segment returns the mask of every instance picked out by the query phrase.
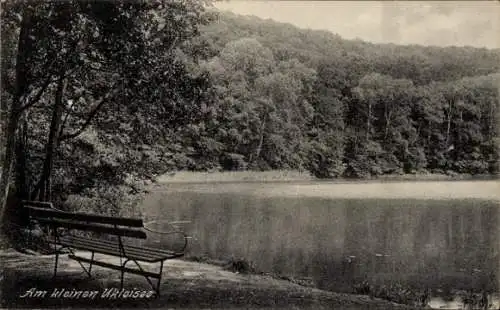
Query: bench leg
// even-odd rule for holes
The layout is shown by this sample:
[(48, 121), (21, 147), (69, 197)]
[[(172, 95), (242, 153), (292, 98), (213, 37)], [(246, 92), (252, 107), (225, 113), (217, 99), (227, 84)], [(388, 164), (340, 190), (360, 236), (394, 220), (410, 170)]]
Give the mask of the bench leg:
[(55, 261), (54, 272), (53, 279), (55, 279), (56, 278), (58, 261), (59, 257), (59, 252), (57, 248), (58, 242), (57, 227), (53, 227), (52, 229), (54, 236), (54, 250), (56, 254)]
[(160, 295), (160, 288), (162, 275), (164, 262), (162, 260), (161, 262), (159, 274), (159, 276), (156, 289), (157, 297), (161, 296)]
[[(161, 278), (163, 271), (163, 269), (164, 261), (161, 261), (160, 270), (158, 276), (158, 280), (156, 285), (154, 285), (152, 281), (148, 276), (144, 275), (143, 275), (150, 285), (155, 291), (157, 293), (157, 297), (159, 297), (160, 293)], [(141, 272), (144, 272), (144, 270), (140, 264), (135, 260), (132, 260), (137, 266)]]
[(129, 258), (128, 260), (127, 258), (121, 266), (121, 282), (120, 289), (123, 289), (124, 277), (125, 269), (124, 271), (125, 265), (129, 262)]
[[(77, 260), (78, 264), (81, 266), (85, 273), (87, 273), (88, 277), (91, 278), (92, 278), (91, 274), (91, 270), (95, 252), (92, 252), (92, 255), (89, 269), (87, 271), (87, 268), (83, 265), (81, 261)], [(72, 248), (68, 248), (68, 249), (73, 256), (77, 256), (76, 255)], [(71, 255), (70, 256), (71, 258)]]
[(95, 252), (92, 252), (91, 260), (88, 272), (89, 277), (91, 277), (92, 263), (93, 265), (94, 256)]
[(57, 273), (57, 269), (59, 254), (56, 250), (55, 264), (54, 267), (54, 271), (53, 278), (55, 278)]

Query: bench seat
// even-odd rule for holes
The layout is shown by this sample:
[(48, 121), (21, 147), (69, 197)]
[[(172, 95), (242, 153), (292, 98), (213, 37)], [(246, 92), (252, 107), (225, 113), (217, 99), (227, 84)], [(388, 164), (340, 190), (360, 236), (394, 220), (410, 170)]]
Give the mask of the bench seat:
[(133, 246), (134, 245), (123, 244), (124, 253), (120, 252), (120, 247), (116, 241), (111, 241), (107, 240), (70, 235), (68, 236), (60, 236), (56, 242), (54, 239), (46, 239), (49, 243), (77, 249), (115, 256), (122, 257), (129, 259), (152, 263), (164, 261), (164, 260), (182, 257), (185, 253), (154, 248)]

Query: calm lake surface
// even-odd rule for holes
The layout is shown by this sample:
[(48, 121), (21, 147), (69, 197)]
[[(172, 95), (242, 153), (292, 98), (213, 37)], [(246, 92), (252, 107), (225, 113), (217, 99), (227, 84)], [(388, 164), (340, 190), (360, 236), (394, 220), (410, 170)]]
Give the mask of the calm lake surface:
[(408, 285), (447, 292), (451, 289), (483, 289), (498, 291), (500, 213), (497, 181), (462, 182), (425, 182), (342, 184), (320, 182), (282, 183), (268, 183), (168, 184), (152, 192), (144, 203), (147, 218), (153, 220), (190, 220), (184, 227), (193, 238), (189, 249), (190, 255), (204, 255), (214, 259), (241, 258), (251, 261), (259, 271), (279, 273), (286, 276), (309, 278), (323, 289), (344, 290), (366, 278), (373, 283), (385, 283), (399, 281)]

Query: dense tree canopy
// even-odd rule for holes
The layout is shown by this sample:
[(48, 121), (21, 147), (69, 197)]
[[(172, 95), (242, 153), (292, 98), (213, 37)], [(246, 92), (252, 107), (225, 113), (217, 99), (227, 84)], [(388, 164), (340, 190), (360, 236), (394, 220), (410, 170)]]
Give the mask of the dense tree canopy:
[(190, 43), (202, 50), (206, 60), (202, 68), (208, 72), (214, 87), (220, 93), (216, 103), (226, 118), (219, 123), (228, 135), (218, 137), (220, 158), (233, 158), (229, 166), (226, 159), (219, 161), (225, 169), (251, 168), (256, 169), (307, 169), (319, 177), (353, 176), (362, 177), (386, 174), (419, 172), (485, 174), (498, 172), (497, 161), (496, 120), (500, 63), (500, 51), (465, 47), (447, 47), (401, 46), (345, 40), (329, 32), (299, 29), (287, 24), (224, 13), (219, 15), (217, 21), (201, 28), (201, 35)]

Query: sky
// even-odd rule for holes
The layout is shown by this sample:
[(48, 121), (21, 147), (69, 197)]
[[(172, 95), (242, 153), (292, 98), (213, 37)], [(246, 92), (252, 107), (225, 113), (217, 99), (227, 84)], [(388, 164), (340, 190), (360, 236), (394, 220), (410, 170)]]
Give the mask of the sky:
[(338, 1), (282, 1), (228, 0), (214, 3), (216, 7), (221, 10), (243, 15), (252, 15), (265, 19), (270, 19), (280, 22), (290, 23), (299, 27), (331, 31), (347, 39), (359, 39), (376, 43), (415, 44), (441, 46), (468, 46), (492, 48), (500, 48), (500, 1)]

